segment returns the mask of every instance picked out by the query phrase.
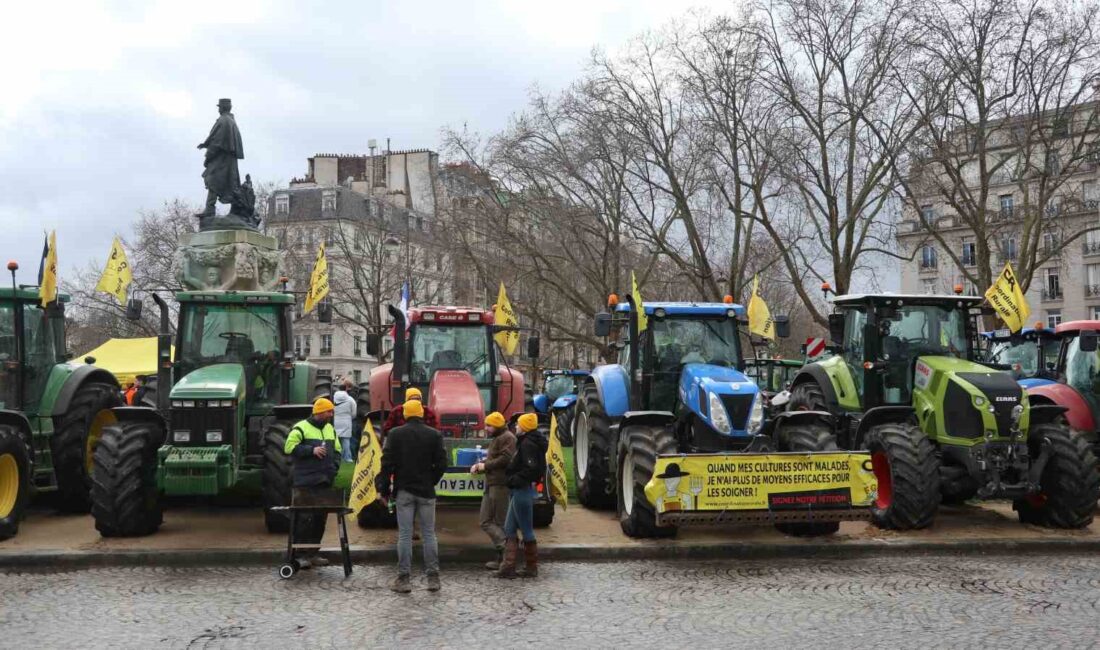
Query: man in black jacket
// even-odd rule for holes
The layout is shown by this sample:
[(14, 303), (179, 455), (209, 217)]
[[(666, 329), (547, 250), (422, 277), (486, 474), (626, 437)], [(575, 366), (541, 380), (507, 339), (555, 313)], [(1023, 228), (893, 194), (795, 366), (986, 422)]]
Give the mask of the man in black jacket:
[(398, 575), (390, 588), (397, 593), (410, 593), (410, 582), (413, 528), (415, 519), (419, 519), (424, 551), (424, 560), (429, 591), (440, 590), (438, 548), (435, 530), (435, 488), (448, 466), (447, 458), (440, 432), (424, 423), (424, 410), (420, 401), (410, 399), (404, 403), (403, 413), (406, 423), (389, 431), (386, 436), (378, 482), (378, 494), (390, 499), (391, 489), (396, 501), (398, 528)]

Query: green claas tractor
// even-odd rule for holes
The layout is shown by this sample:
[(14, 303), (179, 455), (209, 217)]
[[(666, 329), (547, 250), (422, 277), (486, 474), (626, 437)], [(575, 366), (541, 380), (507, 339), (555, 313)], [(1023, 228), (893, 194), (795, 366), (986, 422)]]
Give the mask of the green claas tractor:
[[(90, 454), (106, 423), (112, 421), (111, 408), (121, 402), (118, 383), (110, 373), (93, 365), (69, 364), (65, 346), (64, 295), (44, 308), (40, 306), (37, 288), (16, 288), (0, 289), (0, 540), (15, 535), (32, 491), (57, 491), (57, 508), (70, 512), (87, 512), (90, 506)], [(17, 265), (9, 263), (13, 278)]]
[(285, 516), (269, 508), (290, 504), (290, 465), (283, 448), (291, 426), (309, 415), (313, 396), (327, 391), (327, 380), (318, 380), (315, 365), (294, 360), (291, 323), (294, 296), (280, 292), (212, 291), (177, 292), (179, 308), (175, 359), (171, 359), (168, 306), (157, 294), (152, 297), (161, 310), (155, 407), (120, 407), (113, 410), (118, 423), (105, 428), (96, 451), (92, 509), (97, 529), (106, 537), (146, 535), (155, 532), (162, 522), (161, 496), (215, 496), (260, 482), (268, 531), (285, 532), (289, 526)]
[(828, 317), (835, 355), (826, 360), (806, 365), (794, 379), (787, 411), (816, 411), (822, 415), (816, 426), (832, 430), (842, 448), (869, 450), (878, 487), (872, 510), (874, 523), (888, 529), (915, 529), (931, 525), (939, 504), (971, 499), (1012, 499), (1021, 522), (1057, 528), (1081, 528), (1091, 523), (1100, 488), (1095, 460), (1085, 440), (1063, 424), (1062, 408), (1051, 405), (1029, 405), (1026, 395), (1010, 374), (976, 362), (976, 317), (980, 315), (980, 297), (956, 295), (884, 295), (842, 295), (832, 299), (836, 312)]

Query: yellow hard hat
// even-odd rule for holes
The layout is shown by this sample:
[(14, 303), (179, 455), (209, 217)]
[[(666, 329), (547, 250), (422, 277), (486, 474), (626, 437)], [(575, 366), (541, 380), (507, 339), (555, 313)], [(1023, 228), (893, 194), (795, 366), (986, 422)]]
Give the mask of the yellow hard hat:
[(485, 425), (500, 428), (505, 427), (506, 421), (503, 415), (499, 412), (491, 412), (485, 419)]
[(334, 410), (334, 406), (333, 402), (326, 398), (319, 398), (313, 403), (312, 414), (315, 415)]
[(405, 393), (405, 401), (416, 399), (414, 400), (422, 400), (422, 394), (419, 388), (413, 387), (408, 387)]
[(529, 432), (536, 429), (538, 425), (538, 418), (536, 414), (532, 413), (525, 413), (519, 417), (517, 421), (518, 425), (523, 432)]
[(413, 417), (420, 418), (424, 418), (424, 409), (419, 400), (407, 400), (403, 406), (403, 414), (406, 419)]

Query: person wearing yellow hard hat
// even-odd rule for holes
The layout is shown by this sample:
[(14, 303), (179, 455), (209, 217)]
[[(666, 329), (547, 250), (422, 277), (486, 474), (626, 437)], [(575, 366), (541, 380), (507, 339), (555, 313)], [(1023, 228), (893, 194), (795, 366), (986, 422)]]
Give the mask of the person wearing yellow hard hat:
[[(405, 393), (405, 402), (412, 400), (419, 401), (423, 407), (424, 412), (423, 421), (427, 426), (438, 429), (438, 420), (433, 410), (424, 402), (421, 390), (415, 387), (408, 387)], [(385, 432), (402, 425), (406, 422), (403, 413), (403, 403), (393, 407), (388, 415), (383, 427), (383, 432)]]
[(516, 451), (516, 437), (507, 427), (504, 416), (498, 412), (491, 412), (485, 419), (485, 431), (491, 439), (485, 458), (471, 467), (470, 474), (485, 474), (485, 484), (480, 510), (480, 527), (490, 538), (497, 552), (497, 559), (486, 563), (486, 569), (498, 570), (503, 559), (505, 544), (504, 526), (510, 498), (505, 470)]
[[(334, 403), (326, 398), (319, 398), (313, 404), (311, 416), (292, 426), (284, 446), (284, 452), (292, 457), (292, 487), (301, 490), (326, 490), (331, 488), (339, 468), (342, 448), (333, 426)], [(298, 513), (297, 526), (294, 532), (295, 544), (319, 544), (324, 534), (327, 514)], [(314, 566), (326, 566), (329, 562), (318, 554), (304, 561), (303, 568)]]
[[(538, 577), (538, 561), (537, 542), (533, 525), (533, 506), (537, 495), (535, 485), (540, 480), (544, 479), (546, 472), (546, 454), (548, 447), (548, 439), (538, 428), (538, 416), (533, 413), (525, 413), (517, 418), (517, 452), (505, 469), (510, 498), (504, 529), (506, 539), (504, 556), (496, 575), (501, 578), (528, 577)], [(525, 568), (517, 575), (516, 564), (519, 544), (517, 534), (523, 532)]]

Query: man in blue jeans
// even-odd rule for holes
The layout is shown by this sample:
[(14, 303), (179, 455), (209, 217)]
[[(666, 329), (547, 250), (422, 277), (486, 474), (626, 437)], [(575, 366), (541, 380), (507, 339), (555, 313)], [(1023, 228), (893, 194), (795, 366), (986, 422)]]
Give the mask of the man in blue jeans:
[(424, 423), (424, 408), (419, 400), (409, 400), (404, 403), (403, 412), (406, 423), (388, 431), (385, 441), (378, 484), (378, 492), (385, 498), (390, 498), (392, 476), (392, 491), (396, 502), (398, 529), (398, 576), (391, 585), (392, 590), (399, 593), (411, 593), (410, 577), (414, 520), (418, 519), (423, 540), (424, 560), (429, 592), (440, 590), (438, 547), (435, 531), (435, 488), (447, 468), (447, 458), (440, 432)]
[(538, 417), (533, 413), (526, 413), (517, 418), (517, 451), (505, 470), (510, 499), (504, 529), (506, 539), (503, 560), (496, 575), (502, 578), (513, 578), (517, 576), (516, 567), (518, 548), (517, 532), (523, 532), (525, 568), (518, 574), (524, 577), (538, 577), (538, 559), (537, 544), (533, 524), (533, 508), (536, 495), (535, 483), (544, 477), (546, 472), (545, 458), (549, 441), (538, 429)]

